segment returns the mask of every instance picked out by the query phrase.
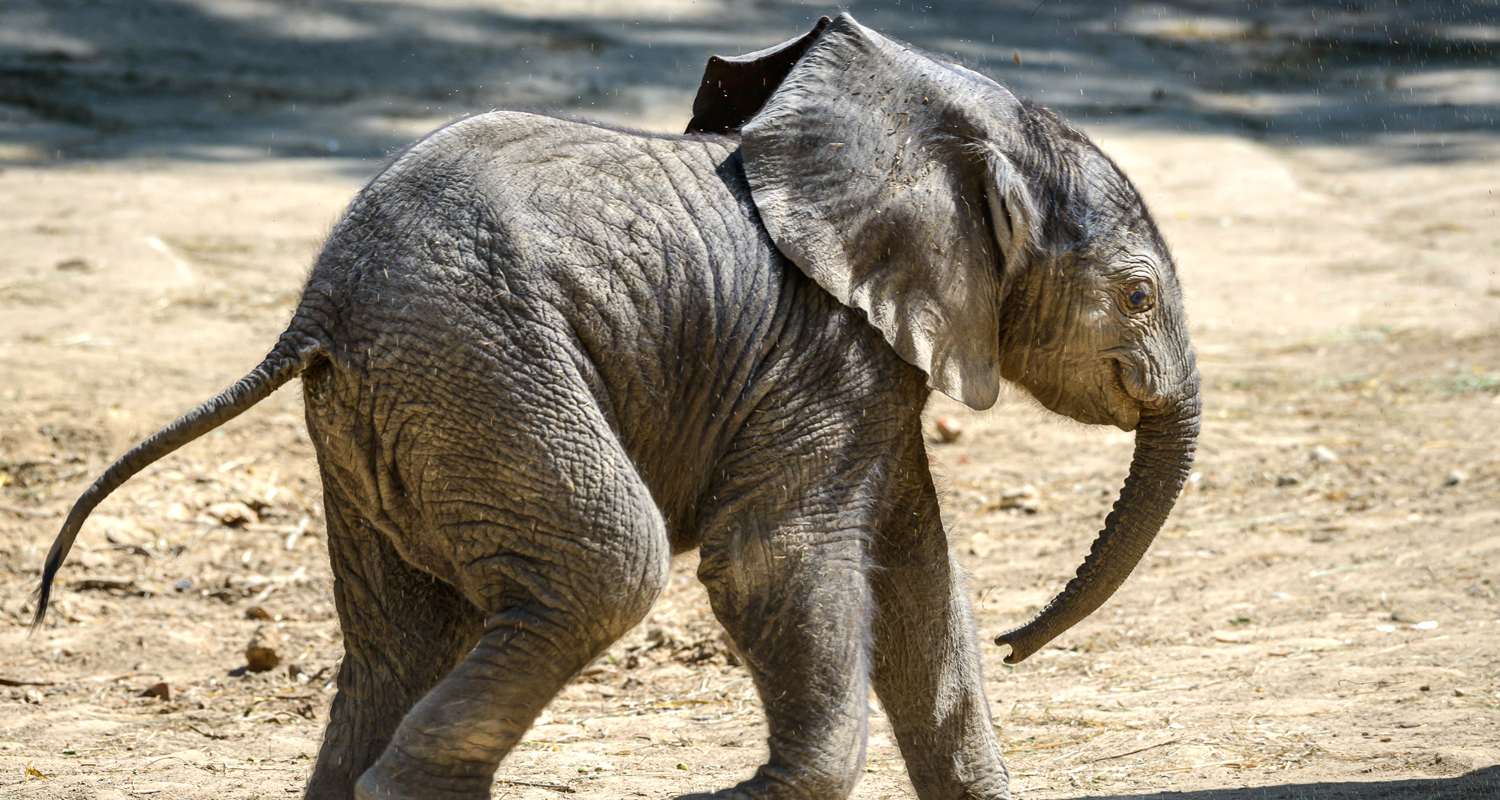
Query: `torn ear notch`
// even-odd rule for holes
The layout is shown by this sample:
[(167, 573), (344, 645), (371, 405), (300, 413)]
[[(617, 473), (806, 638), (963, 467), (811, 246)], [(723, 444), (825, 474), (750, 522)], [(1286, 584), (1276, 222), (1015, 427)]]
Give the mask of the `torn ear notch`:
[(760, 51), (738, 56), (712, 56), (707, 64), (693, 106), (693, 116), (684, 132), (730, 134), (735, 133), (763, 107), (801, 57), (831, 22), (825, 15), (803, 36)]

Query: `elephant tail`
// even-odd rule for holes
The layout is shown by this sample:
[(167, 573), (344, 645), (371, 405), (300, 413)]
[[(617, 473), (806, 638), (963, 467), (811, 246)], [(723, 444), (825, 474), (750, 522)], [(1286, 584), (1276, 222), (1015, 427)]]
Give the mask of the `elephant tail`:
[(187, 413), (137, 445), (116, 461), (88, 487), (75, 503), (46, 558), (40, 584), (33, 596), (37, 606), (30, 626), (33, 633), (44, 621), (54, 579), (86, 519), (103, 500), (130, 478), (161, 458), (204, 435), (247, 410), (302, 373), (322, 358), (326, 351), (324, 343), (294, 330), (288, 331), (260, 364), (230, 387)]

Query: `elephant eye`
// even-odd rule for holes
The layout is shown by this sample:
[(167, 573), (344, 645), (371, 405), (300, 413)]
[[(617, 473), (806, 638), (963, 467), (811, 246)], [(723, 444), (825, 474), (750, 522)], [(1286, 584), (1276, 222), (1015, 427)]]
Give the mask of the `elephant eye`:
[(1146, 283), (1142, 282), (1135, 285), (1129, 292), (1127, 296), (1127, 301), (1133, 311), (1143, 311), (1147, 309), (1151, 306), (1152, 296), (1150, 288)]

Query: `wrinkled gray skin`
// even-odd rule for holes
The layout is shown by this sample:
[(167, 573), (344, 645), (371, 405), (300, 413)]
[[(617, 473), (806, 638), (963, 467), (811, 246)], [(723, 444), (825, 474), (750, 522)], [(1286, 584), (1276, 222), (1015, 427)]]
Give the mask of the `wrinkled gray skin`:
[(229, 418), (300, 373), (323, 480), (335, 593), (347, 649), (324, 743), (307, 788), (307, 798), (484, 798), (499, 763), (562, 685), (645, 615), (666, 583), (671, 555), (696, 548), (712, 605), (752, 673), (769, 721), (769, 760), (752, 778), (712, 798), (843, 798), (851, 791), (864, 761), (869, 686), (880, 694), (920, 798), (1008, 798), (1007, 776), (986, 707), (970, 610), (947, 548), (918, 418), (932, 387), (982, 409), (992, 404), (1003, 376), (1061, 415), (1137, 431), (1137, 453), (1120, 501), (1075, 580), (1032, 625), (1002, 637), (1017, 661), (1100, 605), (1129, 573), (1174, 504), (1197, 434), (1198, 382), (1172, 262), (1136, 191), (1104, 155), (1049, 113), (980, 76), (885, 39), (844, 16), (781, 49), (713, 63), (712, 71), (773, 69), (767, 99), (701, 96), (694, 128), (729, 132), (657, 137), (531, 114), (501, 111), (451, 124), (414, 146), (365, 187), (327, 244), (288, 332), (256, 372), (128, 454), (80, 500), (48, 562), (48, 584), (87, 512), (130, 473)]

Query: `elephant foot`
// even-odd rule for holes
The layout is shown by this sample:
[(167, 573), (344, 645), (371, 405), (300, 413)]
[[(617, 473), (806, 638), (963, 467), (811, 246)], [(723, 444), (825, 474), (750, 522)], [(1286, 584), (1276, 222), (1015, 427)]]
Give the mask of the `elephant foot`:
[(696, 793), (678, 796), (673, 800), (774, 800), (781, 800), (780, 796), (763, 791), (759, 792), (752, 790), (747, 791), (745, 785), (710, 793)]
[[(818, 798), (821, 800), (822, 795), (780, 794), (747, 790), (744, 785), (712, 793), (697, 793), (679, 796), (674, 800), (794, 800)], [(972, 787), (959, 796), (958, 800), (1014, 800), (1007, 786), (1003, 783), (998, 786)]]
[(961, 800), (1013, 800), (1008, 787), (1008, 775), (1001, 774), (997, 779), (980, 782), (969, 787), (961, 796)]
[(779, 774), (769, 778), (763, 773), (732, 787), (710, 793), (697, 793), (679, 796), (674, 800), (835, 800), (848, 797), (853, 789), (855, 781), (854, 777), (842, 780), (805, 774), (794, 777), (786, 774)]
[[(437, 765), (417, 761), (408, 757), (393, 748), (385, 753), (380, 760), (363, 774), (355, 785), (354, 800), (489, 800), (493, 769), (488, 765), (460, 765), (449, 771), (434, 769)], [(473, 774), (480, 770), (484, 774)]]

